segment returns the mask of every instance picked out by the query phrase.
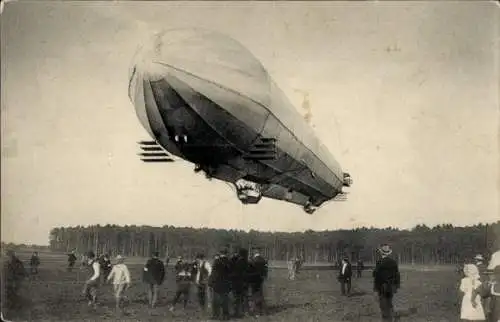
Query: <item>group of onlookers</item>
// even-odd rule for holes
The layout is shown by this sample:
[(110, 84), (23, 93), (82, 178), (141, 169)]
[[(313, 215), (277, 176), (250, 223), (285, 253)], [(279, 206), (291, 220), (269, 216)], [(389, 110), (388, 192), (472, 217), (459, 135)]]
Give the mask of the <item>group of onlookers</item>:
[[(243, 248), (230, 256), (226, 247), (218, 253), (211, 262), (206, 260), (204, 254), (199, 253), (194, 261), (185, 261), (182, 257), (178, 257), (174, 267), (176, 286), (176, 291), (169, 310), (174, 311), (176, 305), (182, 298), (184, 309), (190, 298), (192, 286), (196, 286), (198, 302), (203, 311), (207, 313), (208, 308), (212, 309), (212, 318), (226, 320), (230, 318), (230, 297), (232, 293), (233, 305), (233, 316), (241, 316), (245, 313), (254, 313), (258, 315), (264, 313), (264, 305), (263, 284), (268, 272), (267, 260), (257, 251), (250, 259), (247, 250)], [(148, 305), (152, 308), (157, 306), (159, 293), (166, 276), (166, 265), (159, 257), (159, 252), (153, 252), (152, 256), (143, 267), (142, 280), (148, 286)], [(112, 281), (116, 302), (116, 307), (120, 308), (121, 299), (131, 283), (130, 272), (124, 263), (124, 259), (120, 254), (117, 258), (117, 264), (113, 265), (109, 273), (105, 277), (105, 281)], [(98, 289), (101, 272), (106, 265), (106, 261), (97, 261), (93, 252), (89, 252), (87, 256), (87, 266), (91, 268), (92, 274), (85, 284), (83, 291), (90, 305), (96, 306)]]
[[(213, 319), (230, 319), (230, 298), (232, 298), (233, 316), (239, 316), (252, 312), (258, 315), (264, 312), (263, 284), (268, 275), (268, 262), (257, 250), (250, 258), (248, 250), (241, 248), (230, 256), (227, 248), (223, 248), (210, 262), (201, 252), (194, 261), (187, 261), (179, 256), (174, 266), (176, 285), (175, 295), (171, 303), (170, 310), (174, 311), (181, 298), (185, 308), (190, 298), (192, 286), (195, 286), (198, 302), (204, 312), (211, 308)], [(500, 322), (500, 250), (492, 255), (488, 266), (482, 255), (478, 255), (459, 270), (462, 275), (459, 288), (462, 295), (460, 317), (462, 321), (479, 321)], [(108, 282), (112, 284), (117, 308), (121, 307), (123, 295), (131, 284), (131, 274), (121, 255), (116, 256), (116, 262), (113, 266), (109, 255), (105, 254), (97, 258), (94, 252), (90, 251), (84, 257), (82, 264), (89, 268), (91, 273), (84, 286), (83, 293), (90, 305), (95, 306), (97, 302), (99, 284)], [(373, 271), (373, 289), (378, 297), (383, 321), (391, 321), (394, 317), (393, 298), (400, 287), (400, 275), (397, 261), (391, 258), (392, 250), (389, 245), (382, 245), (378, 250), (380, 257)], [(4, 265), (4, 275), (2, 281), (3, 298), (7, 307), (16, 302), (18, 291), (26, 274), (23, 264), (16, 256), (13, 251), (9, 250)], [(142, 280), (148, 287), (148, 301), (151, 308), (157, 306), (159, 290), (165, 279), (169, 258), (164, 261), (160, 260), (158, 252), (154, 252), (143, 268)], [(352, 267), (347, 257), (340, 263), (338, 279), (341, 284), (342, 295), (349, 295), (351, 290)], [(289, 265), (289, 279), (294, 280), (303, 262), (301, 258), (294, 258)], [(36, 275), (40, 264), (38, 253), (34, 252), (30, 260), (31, 274)], [(68, 254), (68, 270), (73, 269), (76, 259), (75, 251)], [(358, 262), (358, 277), (362, 277), (359, 267), (364, 268), (362, 263)]]
[(462, 271), (462, 278), (460, 282), (459, 289), (462, 294), (460, 317), (462, 321), (483, 321), (496, 322), (500, 321), (500, 250), (492, 254), (489, 265), (486, 265), (484, 256), (479, 254), (471, 261), (464, 264)]

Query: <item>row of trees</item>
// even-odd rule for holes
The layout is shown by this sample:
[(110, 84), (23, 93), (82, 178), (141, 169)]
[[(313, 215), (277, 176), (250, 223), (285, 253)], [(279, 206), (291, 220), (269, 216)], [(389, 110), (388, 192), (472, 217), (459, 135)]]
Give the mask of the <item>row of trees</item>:
[(280, 261), (287, 260), (293, 256), (301, 256), (308, 262), (335, 262), (342, 256), (347, 256), (354, 260), (361, 259), (368, 263), (375, 260), (377, 246), (383, 243), (389, 243), (393, 248), (394, 254), (401, 264), (455, 264), (478, 253), (488, 256), (492, 252), (500, 247), (500, 221), (492, 224), (482, 224), (466, 227), (455, 227), (450, 224), (436, 226), (431, 228), (424, 225), (417, 226), (410, 230), (367, 228), (361, 228), (350, 230), (326, 231), (310, 231), (291, 233), (212, 229), (178, 228), (171, 226), (156, 227), (146, 226), (118, 226), (114, 225), (65, 227), (55, 228), (50, 232), (50, 250), (68, 252), (75, 249), (80, 253), (89, 250), (115, 255), (119, 253), (128, 256), (147, 257), (156, 249), (162, 255), (192, 257), (198, 252), (203, 252), (208, 255), (212, 255), (223, 246), (229, 245), (237, 247), (259, 248), (264, 255), (271, 260)]

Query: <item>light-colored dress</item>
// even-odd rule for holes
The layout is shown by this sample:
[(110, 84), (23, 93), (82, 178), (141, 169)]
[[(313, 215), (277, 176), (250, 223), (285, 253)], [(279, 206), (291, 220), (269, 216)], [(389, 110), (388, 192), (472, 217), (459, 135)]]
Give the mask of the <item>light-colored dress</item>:
[(485, 314), (481, 302), (481, 298), (479, 294), (475, 294), (475, 301), (476, 305), (475, 308), (472, 304), (472, 297), (473, 291), (478, 289), (482, 283), (477, 279), (469, 277), (466, 277), (461, 280), (460, 289), (464, 294), (462, 301), (461, 308), (461, 319), (467, 320), (482, 321), (486, 320)]

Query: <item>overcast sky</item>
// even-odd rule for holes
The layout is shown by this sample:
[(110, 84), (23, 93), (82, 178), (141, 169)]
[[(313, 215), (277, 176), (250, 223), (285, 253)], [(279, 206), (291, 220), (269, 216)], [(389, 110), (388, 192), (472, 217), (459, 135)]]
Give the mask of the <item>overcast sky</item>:
[[(365, 2), (193, 3), (172, 2), (168, 3), (140, 2), (101, 3), (24, 1), (6, 4), (2, 16), (1, 193), (2, 241), (46, 244), (51, 227), (96, 224), (140, 224), (292, 231), (349, 228), (366, 225), (408, 228), (420, 223), (431, 225), (442, 223), (465, 225), (497, 220), (499, 213), (499, 120), (498, 7), (491, 2)], [(193, 166), (183, 161), (170, 164), (143, 164), (138, 157), (137, 140), (148, 139), (127, 96), (127, 78), (131, 60), (138, 45), (155, 30), (191, 26), (207, 28), (226, 33), (243, 43), (261, 62), (300, 111), (303, 90), (308, 92), (313, 115), (312, 124), (317, 134), (345, 170), (350, 171), (354, 181), (346, 202), (330, 203), (311, 216), (295, 205), (273, 200), (264, 200), (258, 205), (242, 206), (231, 189), (221, 181), (207, 181), (203, 175), (193, 173)]]

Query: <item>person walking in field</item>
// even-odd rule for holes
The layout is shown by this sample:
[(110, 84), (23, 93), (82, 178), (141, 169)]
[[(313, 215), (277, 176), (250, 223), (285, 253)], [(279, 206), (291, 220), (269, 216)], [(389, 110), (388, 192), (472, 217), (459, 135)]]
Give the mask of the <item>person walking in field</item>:
[(190, 294), (191, 285), (193, 281), (193, 277), (194, 265), (190, 263), (181, 260), (176, 263), (175, 267), (176, 275), (176, 293), (169, 311), (173, 312), (176, 306), (182, 295), (183, 299), (183, 306), (185, 310), (189, 300)]
[(110, 273), (112, 269), (112, 266), (110, 256), (107, 254), (105, 254), (101, 256), (99, 262), (101, 266), (102, 271), (102, 275), (103, 281), (106, 281), (108, 276)]
[(87, 256), (88, 260), (88, 265), (91, 269), (92, 273), (91, 277), (87, 280), (84, 286), (83, 293), (87, 300), (89, 306), (93, 305), (94, 307), (96, 306), (97, 294), (101, 272), (100, 263), (96, 260), (94, 252), (90, 251)]
[(120, 309), (120, 304), (123, 294), (129, 287), (131, 282), (131, 278), (130, 273), (128, 267), (124, 263), (124, 259), (120, 254), (116, 258), (117, 263), (113, 266), (110, 272), (107, 277), (107, 282), (112, 281), (115, 299), (116, 301), (116, 310)]
[(30, 260), (30, 263), (31, 273), (35, 275), (36, 274), (38, 274), (38, 266), (40, 265), (40, 261), (39, 257), (38, 252), (34, 252)]
[(484, 310), (483, 306), (481, 302), (481, 295), (477, 292), (481, 289), (481, 284), (478, 267), (473, 264), (466, 264), (464, 267), (464, 271), (465, 277), (461, 281), (459, 289), (463, 294), (462, 300), (460, 317), (462, 321), (485, 321), (486, 319)]
[(153, 308), (156, 306), (158, 295), (159, 286), (164, 282), (165, 276), (165, 267), (163, 262), (159, 258), (159, 252), (155, 251), (152, 256), (147, 262), (143, 269), (143, 281), (149, 286), (148, 293), (148, 299), (150, 307)]
[(376, 266), (373, 272), (374, 286), (374, 291), (378, 296), (381, 313), (383, 321), (392, 321), (394, 313), (393, 302), (393, 297), (400, 287), (400, 277), (399, 268), (397, 262), (389, 256), (392, 254), (392, 248), (388, 245), (382, 245), (378, 250), (382, 258), (377, 261)]

